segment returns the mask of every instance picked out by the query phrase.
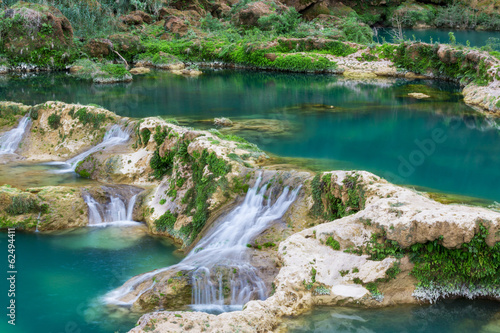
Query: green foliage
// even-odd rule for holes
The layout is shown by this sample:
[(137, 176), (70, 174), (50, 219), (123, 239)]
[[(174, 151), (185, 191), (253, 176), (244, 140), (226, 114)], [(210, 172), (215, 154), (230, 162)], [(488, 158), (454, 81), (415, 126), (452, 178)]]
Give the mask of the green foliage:
[(154, 140), (158, 146), (162, 145), (164, 141), (168, 134), (169, 129), (168, 128), (164, 128), (160, 126), (157, 126), (155, 129), (155, 133), (153, 137)]
[(280, 14), (274, 13), (267, 16), (263, 16), (258, 19), (258, 23), (262, 30), (271, 30), (281, 35), (289, 33), (295, 30), (299, 24), (301, 20), (299, 14), (293, 6), (284, 11)]
[(356, 213), (364, 207), (364, 190), (362, 185), (359, 181), (359, 175), (355, 174), (346, 176), (340, 189), (340, 192), (347, 191), (348, 197), (346, 203), (342, 202), (342, 198), (337, 198), (334, 194), (336, 184), (332, 184), (332, 174), (325, 174), (321, 178), (321, 174), (317, 174), (313, 179), (311, 183), (313, 201), (314, 201), (311, 213), (315, 216), (328, 220), (332, 220)]
[(101, 127), (101, 125), (105, 122), (106, 118), (105, 114), (103, 113), (97, 113), (89, 111), (85, 108), (81, 108), (76, 112), (72, 114), (72, 119), (78, 118), (78, 119), (83, 125), (92, 124), (93, 128), (97, 129)]
[(385, 229), (381, 233), (373, 233), (369, 242), (366, 247), (366, 253), (370, 255), (370, 259), (379, 261), (391, 256), (398, 258), (402, 258), (404, 255), (403, 249), (399, 246), (398, 242), (391, 240), (387, 239)]
[(55, 113), (52, 113), (48, 118), (48, 123), (51, 128), (55, 130), (56, 129), (60, 126), (60, 122), (61, 116)]
[(397, 47), (397, 52), (393, 60), (396, 65), (400, 68), (423, 74), (429, 71), (433, 72), (435, 76), (456, 79), (465, 84), (473, 82), (479, 85), (486, 85), (493, 79), (487, 72), (484, 60), (482, 60), (477, 64), (466, 60), (466, 54), (460, 50), (447, 50), (445, 56), (451, 58), (452, 57), (458, 60), (442, 62), (437, 54), (438, 44), (432, 45), (420, 43), (411, 44), (403, 43)]
[(37, 199), (30, 196), (24, 195), (19, 195), (12, 198), (12, 202), (5, 210), (8, 214), (13, 215), (19, 215), (33, 213), (37, 213), (41, 211), (42, 207)]
[(141, 137), (143, 145), (147, 145), (149, 141), (151, 136), (151, 132), (148, 128), (144, 128), (141, 132)]
[(331, 247), (334, 250), (339, 251), (340, 249), (340, 243), (337, 241), (331, 236), (329, 237), (328, 237), (325, 243), (326, 245)]
[(173, 230), (175, 224), (177, 220), (177, 215), (172, 214), (170, 210), (169, 210), (165, 213), (159, 218), (154, 222), (156, 230), (160, 232), (170, 231)]
[[(490, 248), (486, 243), (486, 238), (489, 234), (488, 230), (483, 224), (479, 224), (478, 231), (469, 243), (464, 243), (461, 247), (454, 249), (448, 249), (441, 244), (444, 237), (423, 244), (419, 243), (414, 244), (407, 248), (402, 248), (396, 241), (388, 240), (384, 232), (373, 234), (371, 240), (365, 250), (372, 260), (382, 260), (389, 256), (400, 258), (407, 254), (411, 261), (415, 264), (411, 274), (416, 277), (420, 286), (426, 288), (433, 286), (449, 286), (456, 287), (465, 286), (470, 289), (476, 286), (485, 287), (499, 285), (500, 281), (500, 242)], [(400, 265), (396, 264), (386, 271), (386, 278), (380, 281), (387, 281), (396, 277), (401, 272)]]
[[(225, 176), (232, 168), (222, 159), (218, 159), (214, 152), (210, 153), (204, 149), (201, 154), (195, 154), (189, 157), (192, 173), (192, 178), (194, 185), (193, 189), (186, 192), (186, 196), (182, 199), (187, 205), (185, 213), (193, 216), (192, 224), (185, 231), (187, 235), (190, 235), (190, 240), (193, 241), (204, 226), (209, 216), (208, 209), (209, 205), (208, 200), (218, 187), (227, 183)], [(204, 178), (204, 167), (207, 166), (210, 174)]]
[(153, 174), (154, 178), (158, 179), (162, 179), (165, 174), (170, 173), (173, 167), (174, 159), (177, 151), (170, 151), (166, 153), (162, 158), (159, 153), (159, 148), (153, 154), (153, 156), (150, 161), (150, 166), (153, 170)]
[(470, 287), (475, 285), (486, 286), (500, 285), (500, 242), (493, 247), (487, 245), (485, 240), (489, 233), (486, 227), (481, 224), (478, 231), (469, 243), (464, 243), (460, 248), (454, 249), (448, 249), (441, 245), (441, 239), (436, 240), (425, 244), (415, 244), (410, 247), (409, 252), (410, 259), (416, 264), (411, 272), (419, 281), (419, 286), (428, 287), (432, 284), (449, 285), (447, 284), (459, 285), (464, 285)]
[(23, 115), (26, 112), (18, 106), (13, 104), (9, 105), (0, 105), (0, 126), (13, 126), (16, 122), (18, 118), (17, 116)]
[(166, 198), (165, 200), (164, 198), (160, 200), (159, 203), (160, 205), (164, 205), (166, 202)]
[(368, 44), (372, 43), (373, 39), (373, 31), (369, 26), (360, 24), (360, 23), (356, 17), (351, 16), (351, 17), (345, 19), (341, 24), (341, 30), (345, 36), (346, 40), (362, 44)]

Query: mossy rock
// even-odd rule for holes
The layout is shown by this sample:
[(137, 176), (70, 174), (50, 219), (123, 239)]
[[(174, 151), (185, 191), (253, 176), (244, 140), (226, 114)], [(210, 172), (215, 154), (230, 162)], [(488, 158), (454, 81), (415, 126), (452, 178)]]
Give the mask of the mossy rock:
[(41, 67), (62, 68), (67, 64), (74, 53), (73, 44), (73, 29), (68, 19), (56, 8), (52, 6), (23, 2), (21, 0), (1, 14), (0, 34), (1, 40), (0, 49), (8, 58), (12, 64), (27, 63), (37, 65)]

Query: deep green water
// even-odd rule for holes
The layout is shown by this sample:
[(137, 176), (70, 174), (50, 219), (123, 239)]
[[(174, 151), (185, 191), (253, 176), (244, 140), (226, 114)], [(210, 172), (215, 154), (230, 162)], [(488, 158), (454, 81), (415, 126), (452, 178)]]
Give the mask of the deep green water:
[[(237, 132), (270, 153), (290, 157), (309, 158), (320, 162), (323, 169), (352, 169), (369, 170), (397, 184), (420, 186), (435, 190), (500, 201), (500, 175), (498, 171), (500, 152), (498, 121), (486, 118), (463, 103), (457, 85), (440, 81), (377, 80), (366, 82), (354, 81), (331, 75), (313, 75), (221, 70), (208, 72), (199, 78), (186, 78), (163, 72), (155, 72), (145, 77), (136, 77), (134, 83), (111, 85), (96, 85), (74, 79), (63, 73), (4, 78), (0, 86), (0, 99), (33, 104), (51, 100), (101, 105), (121, 115), (134, 117), (161, 116), (183, 119), (199, 127), (210, 127), (211, 118), (223, 116), (239, 121), (254, 119), (272, 119), (275, 123), (270, 127), (289, 129), (287, 135), (258, 131)], [(418, 100), (407, 97), (409, 92), (423, 92), (433, 96), (428, 100)], [(209, 119), (208, 123), (195, 122), (201, 119)], [(335, 106), (331, 110), (320, 105)]]
[[(97, 333), (126, 332), (134, 326), (139, 316), (125, 316), (119, 312), (107, 311), (99, 301), (99, 297), (119, 286), (132, 276), (179, 262), (182, 258), (172, 253), (176, 248), (164, 240), (146, 235), (143, 228), (129, 227), (130, 228), (109, 227), (107, 228), (85, 228), (55, 235), (16, 233), (16, 268), (18, 272), (16, 286), (17, 321), (15, 327), (7, 324), (6, 309), (8, 303), (6, 278), (4, 273), (0, 283), (1, 293), (2, 319), (0, 323), (0, 333)], [(3, 272), (7, 271), (7, 235), (4, 231), (0, 236), (0, 250), (5, 255), (2, 266)]]
[[(466, 45), (469, 40), (470, 46), (477, 47), (485, 46), (488, 38), (500, 38), (500, 32), (496, 31), (486, 31), (464, 30), (436, 29), (417, 30), (411, 29), (403, 29), (403, 33), (406, 39), (415, 40), (429, 43), (432, 42), (449, 43), (449, 32), (453, 32), (457, 43), (464, 45)], [(378, 41), (376, 34), (374, 37), (374, 42), (383, 42), (384, 38), (388, 42), (394, 42), (391, 32), (392, 29), (384, 28), (378, 30)]]
[(289, 333), (404, 333), (489, 333), (500, 332), (500, 303), (482, 300), (472, 302), (460, 299), (444, 301), (430, 306), (401, 306), (378, 309), (330, 308), (318, 309), (307, 315), (288, 321)]

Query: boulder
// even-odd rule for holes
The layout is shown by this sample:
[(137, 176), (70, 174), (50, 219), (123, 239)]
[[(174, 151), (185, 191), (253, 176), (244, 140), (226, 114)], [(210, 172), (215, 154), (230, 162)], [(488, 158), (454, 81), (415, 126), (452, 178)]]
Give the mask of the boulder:
[(142, 11), (135, 11), (131, 12), (126, 15), (121, 16), (120, 19), (124, 24), (129, 25), (140, 25), (146, 23), (146, 24), (150, 24), (154, 21), (153, 20), (150, 15)]
[(150, 72), (150, 69), (145, 67), (133, 67), (129, 72), (134, 75), (139, 75), (146, 74)]
[(274, 12), (270, 5), (263, 1), (253, 2), (248, 4), (244, 9), (237, 13), (237, 19), (240, 24), (246, 26), (257, 26), (259, 18), (270, 15)]
[(418, 99), (423, 99), (430, 98), (430, 96), (422, 93), (409, 93), (408, 96), (411, 97)]
[(172, 33), (180, 35), (181, 37), (186, 35), (189, 29), (189, 25), (186, 22), (186, 21), (178, 17), (174, 16), (169, 16), (165, 18), (165, 23), (164, 28), (168, 31)]

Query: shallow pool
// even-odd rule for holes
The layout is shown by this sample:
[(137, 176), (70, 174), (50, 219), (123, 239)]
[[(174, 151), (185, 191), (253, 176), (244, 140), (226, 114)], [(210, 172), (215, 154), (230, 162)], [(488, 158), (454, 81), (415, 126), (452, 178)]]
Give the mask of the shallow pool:
[[(133, 327), (139, 316), (127, 314), (104, 306), (100, 299), (105, 293), (121, 285), (132, 276), (179, 262), (182, 258), (174, 253), (175, 247), (166, 240), (147, 235), (145, 227), (108, 227), (104, 228), (86, 228), (49, 234), (34, 233), (30, 234), (18, 232), (15, 237), (17, 278), (15, 299), (17, 307), (15, 328), (7, 324), (5, 313), (0, 323), (0, 332), (7, 333), (13, 332), (98, 333), (126, 332)], [(0, 285), (2, 292), (2, 306), (5, 312), (8, 304), (6, 279), (2, 278)], [(7, 235), (4, 231), (0, 236), (0, 249), (7, 253)], [(3, 268), (7, 271), (6, 259)]]

